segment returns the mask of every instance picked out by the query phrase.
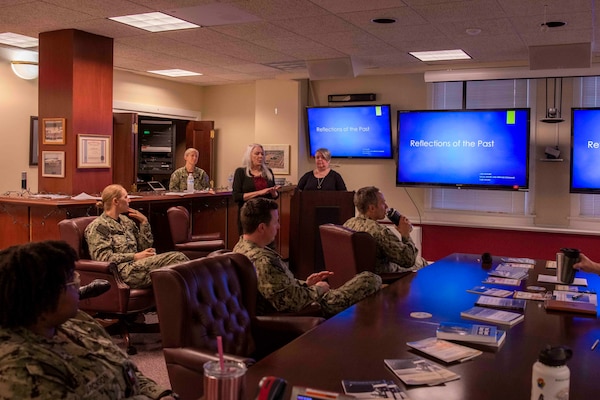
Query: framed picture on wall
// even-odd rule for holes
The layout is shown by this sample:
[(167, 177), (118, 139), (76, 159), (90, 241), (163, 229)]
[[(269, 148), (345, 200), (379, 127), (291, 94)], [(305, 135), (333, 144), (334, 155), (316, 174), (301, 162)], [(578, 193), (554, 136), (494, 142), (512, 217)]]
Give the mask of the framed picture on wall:
[(65, 144), (66, 135), (65, 128), (66, 130), (65, 122), (65, 118), (42, 118), (43, 131), (43, 144)]
[(77, 168), (110, 168), (111, 164), (110, 143), (110, 135), (86, 134), (77, 134), (78, 141), (77, 148)]
[(271, 168), (274, 174), (285, 175), (289, 175), (290, 159), (290, 145), (286, 144), (270, 144), (266, 145), (262, 145), (265, 153), (264, 156), (265, 164), (270, 168)]
[(29, 166), (38, 166), (39, 149), (39, 145), (38, 140), (39, 140), (38, 129), (38, 116), (30, 116), (30, 137)]
[(65, 151), (42, 151), (42, 177), (48, 177), (63, 178), (65, 175)]

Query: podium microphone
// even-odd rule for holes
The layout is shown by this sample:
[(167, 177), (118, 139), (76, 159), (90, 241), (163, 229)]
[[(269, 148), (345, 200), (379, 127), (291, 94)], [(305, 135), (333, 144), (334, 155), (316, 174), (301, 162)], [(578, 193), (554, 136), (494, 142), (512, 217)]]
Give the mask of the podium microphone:
[(98, 296), (108, 291), (112, 287), (109, 281), (102, 279), (95, 279), (90, 283), (79, 288), (79, 299), (82, 300)]

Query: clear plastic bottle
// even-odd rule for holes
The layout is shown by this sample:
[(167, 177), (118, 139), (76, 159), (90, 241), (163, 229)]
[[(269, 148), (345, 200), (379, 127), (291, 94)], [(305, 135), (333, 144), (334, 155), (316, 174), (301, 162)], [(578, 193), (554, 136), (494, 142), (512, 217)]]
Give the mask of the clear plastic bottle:
[(194, 178), (192, 173), (189, 173), (187, 179), (187, 187), (186, 192), (191, 193), (195, 192), (194, 191)]
[(538, 360), (533, 364), (532, 373), (532, 377), (531, 400), (568, 400), (569, 396), (570, 376), (570, 369), (565, 365), (572, 355), (572, 350), (566, 347), (554, 347), (548, 346), (540, 352)]

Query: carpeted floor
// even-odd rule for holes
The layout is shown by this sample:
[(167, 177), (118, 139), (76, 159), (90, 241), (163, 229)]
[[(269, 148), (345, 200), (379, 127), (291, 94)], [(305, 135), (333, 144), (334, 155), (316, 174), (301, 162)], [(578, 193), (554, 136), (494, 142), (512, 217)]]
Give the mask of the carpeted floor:
[[(162, 351), (162, 346), (160, 333), (131, 333), (130, 337), (137, 350), (137, 354), (130, 356), (130, 357), (138, 367), (143, 374), (152, 379), (162, 386), (167, 388), (171, 387), (168, 377), (167, 371)], [(125, 343), (123, 338), (119, 335), (112, 336), (115, 343), (125, 351)], [(155, 313), (145, 314), (146, 323), (153, 323), (157, 322)]]

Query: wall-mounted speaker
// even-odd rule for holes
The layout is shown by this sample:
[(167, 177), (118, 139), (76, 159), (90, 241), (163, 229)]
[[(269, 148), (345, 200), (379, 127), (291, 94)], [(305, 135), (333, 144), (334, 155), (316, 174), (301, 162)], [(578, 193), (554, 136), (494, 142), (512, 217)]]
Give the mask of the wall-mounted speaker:
[(551, 69), (584, 68), (591, 68), (591, 43), (577, 43), (573, 44), (529, 46), (529, 64), (530, 70)]
[(376, 94), (372, 93), (364, 93), (362, 94), (338, 94), (328, 95), (328, 102), (357, 102), (376, 101)]

